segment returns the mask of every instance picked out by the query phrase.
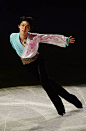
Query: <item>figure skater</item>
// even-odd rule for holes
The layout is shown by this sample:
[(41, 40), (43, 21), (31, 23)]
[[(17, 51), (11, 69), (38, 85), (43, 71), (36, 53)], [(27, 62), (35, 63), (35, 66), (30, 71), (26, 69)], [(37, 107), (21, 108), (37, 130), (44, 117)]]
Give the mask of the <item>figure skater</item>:
[(30, 32), (33, 27), (34, 21), (35, 20), (31, 17), (21, 16), (23, 17), (20, 17), (18, 25), (19, 31), (19, 33), (12, 33), (10, 36), (10, 42), (21, 60), (23, 64), (34, 77), (41, 82), (42, 86), (46, 92), (53, 103), (58, 113), (58, 114), (63, 116), (65, 113), (65, 108), (60, 97), (58, 96), (60, 96), (66, 100), (71, 103), (78, 108), (83, 108), (82, 104), (75, 95), (71, 94), (67, 91), (61, 86), (59, 85), (53, 80), (49, 77), (47, 69), (47, 64), (45, 59), (38, 51), (39, 43), (46, 43), (56, 45), (62, 47), (70, 46), (69, 45), (69, 43), (74, 43), (75, 41), (75, 39), (71, 37), (73, 36), (67, 37), (63, 36), (65, 35), (51, 34), (46, 34), (32, 33)]

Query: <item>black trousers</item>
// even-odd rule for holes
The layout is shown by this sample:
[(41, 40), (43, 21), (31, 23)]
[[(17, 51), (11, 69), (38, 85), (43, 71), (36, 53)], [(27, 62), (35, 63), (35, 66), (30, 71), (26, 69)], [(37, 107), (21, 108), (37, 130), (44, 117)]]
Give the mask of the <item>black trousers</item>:
[(73, 104), (78, 108), (81, 108), (82, 107), (82, 103), (79, 101), (77, 97), (71, 94), (67, 91), (61, 86), (59, 85), (53, 80), (48, 76), (47, 63), (44, 57), (40, 54), (37, 59), (33, 62), (29, 64), (25, 65), (28, 70), (35, 78), (41, 82), (42, 86), (46, 92), (56, 108), (59, 114), (62, 115), (65, 113), (65, 109), (61, 99), (59, 96), (63, 97), (64, 99)]

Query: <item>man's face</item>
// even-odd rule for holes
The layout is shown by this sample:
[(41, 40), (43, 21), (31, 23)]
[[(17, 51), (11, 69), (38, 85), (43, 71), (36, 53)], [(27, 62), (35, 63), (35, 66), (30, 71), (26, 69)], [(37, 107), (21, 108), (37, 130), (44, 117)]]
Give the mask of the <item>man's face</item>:
[(25, 21), (23, 21), (19, 24), (21, 25), (18, 25), (19, 30), (20, 28), (20, 33), (23, 35), (27, 35), (27, 34), (31, 29), (30, 30), (30, 26), (29, 22)]

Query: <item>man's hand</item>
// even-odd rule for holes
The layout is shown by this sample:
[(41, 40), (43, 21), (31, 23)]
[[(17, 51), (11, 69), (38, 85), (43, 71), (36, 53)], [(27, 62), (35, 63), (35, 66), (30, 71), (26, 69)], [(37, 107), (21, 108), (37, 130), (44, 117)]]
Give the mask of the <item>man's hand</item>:
[(74, 43), (76, 41), (74, 39), (76, 38), (71, 38), (72, 36), (69, 37), (69, 42), (67, 43)]

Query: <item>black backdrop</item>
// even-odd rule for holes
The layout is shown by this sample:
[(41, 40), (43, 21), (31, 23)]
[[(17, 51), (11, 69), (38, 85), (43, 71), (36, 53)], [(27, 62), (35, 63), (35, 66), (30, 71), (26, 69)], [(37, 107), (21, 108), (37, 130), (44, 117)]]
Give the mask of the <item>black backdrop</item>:
[(32, 77), (23, 66), (19, 58), (16, 53), (11, 46), (9, 37), (11, 33), (18, 32), (18, 21), (19, 17), (24, 15), (33, 17), (35, 20), (34, 29), (33, 27), (32, 32), (50, 34), (62, 34), (69, 37), (71, 34), (75, 39), (76, 40), (75, 44), (70, 44), (70, 46), (66, 48), (63, 48), (47, 44), (40, 43), (39, 52), (45, 56), (43, 57), (46, 57), (48, 63), (48, 67), (49, 75), (56, 81), (60, 84), (65, 85), (85, 85), (86, 83), (86, 53), (85, 49), (86, 45), (86, 38), (85, 34), (86, 28), (86, 18), (85, 20), (86, 12), (86, 3), (84, 2), (75, 2), (59, 1), (59, 2), (47, 0), (39, 1), (41, 0), (30, 0), (32, 1), (27, 0), (21, 1), (23, 0), (0, 0), (0, 87), (20, 86), (31, 85), (35, 85), (40, 84), (37, 80)]

